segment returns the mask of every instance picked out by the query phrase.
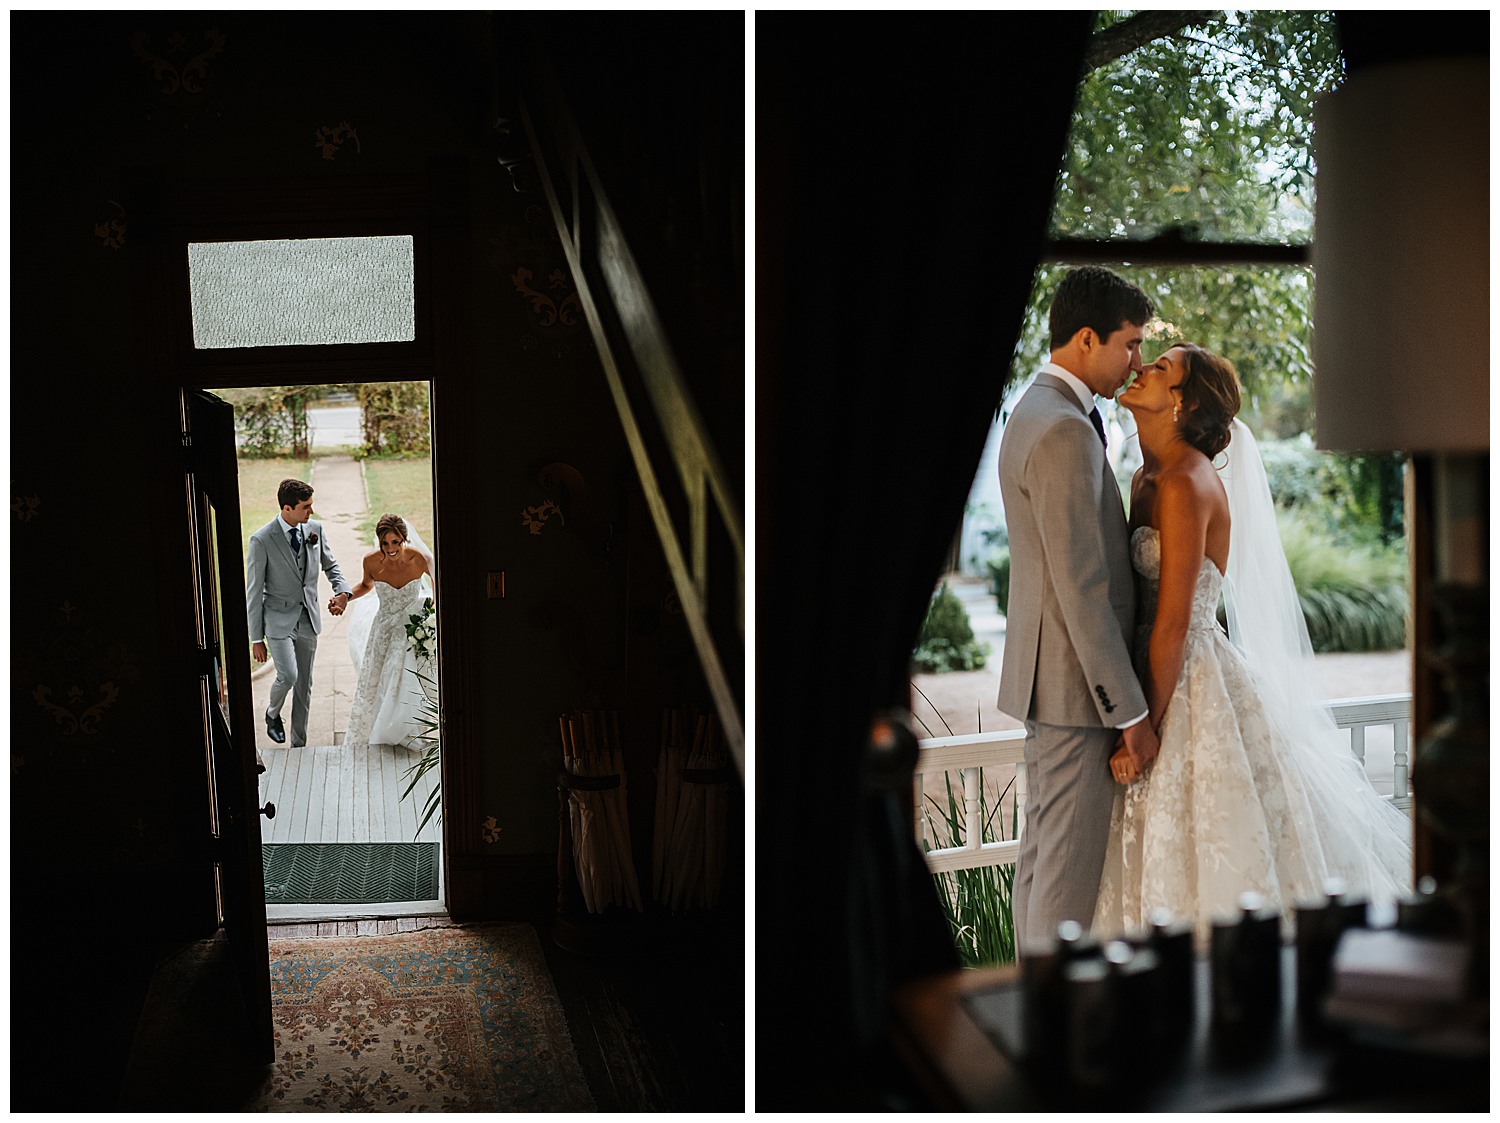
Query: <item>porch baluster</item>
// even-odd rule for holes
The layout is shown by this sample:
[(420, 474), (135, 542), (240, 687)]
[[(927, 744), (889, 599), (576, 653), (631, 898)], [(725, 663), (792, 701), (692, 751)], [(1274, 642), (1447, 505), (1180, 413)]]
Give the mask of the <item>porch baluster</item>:
[(1015, 771), (1016, 839), (1019, 839), (1021, 831), (1025, 828), (1026, 806), (1029, 794), (1029, 787), (1027, 779), (1026, 767), (1024, 763), (1016, 763)]
[[(963, 772), (966, 835), (961, 846), (940, 846), (923, 816), (913, 829), (918, 839), (929, 842), (930, 862), (934, 869), (955, 869), (1015, 862), (1018, 851), (1018, 838), (1024, 829), (1029, 790), (1022, 754), (1024, 734), (1020, 729), (996, 733), (963, 735), (923, 740), (914, 786), (919, 807), (924, 797), (923, 769), (930, 770), (935, 777), (945, 772)], [(1364, 767), (1366, 752), (1365, 728), (1391, 727), (1394, 741), (1392, 802), (1410, 815), (1410, 695), (1391, 695), (1367, 698), (1341, 699), (1329, 704), (1338, 727), (1350, 729), (1350, 749)], [(1014, 767), (1015, 835), (985, 848), (979, 806), (981, 769), (988, 767), (997, 778), (1005, 767)]]
[(1405, 809), (1409, 801), (1409, 723), (1405, 720), (1397, 720), (1393, 723), (1394, 741), (1393, 803)]
[(924, 802), (924, 774), (919, 766), (913, 775), (915, 828), (918, 845), (925, 851), (930, 848), (931, 842)]
[(963, 769), (966, 828), (965, 849), (978, 850), (982, 843), (982, 826), (980, 814), (980, 767), (967, 767)]

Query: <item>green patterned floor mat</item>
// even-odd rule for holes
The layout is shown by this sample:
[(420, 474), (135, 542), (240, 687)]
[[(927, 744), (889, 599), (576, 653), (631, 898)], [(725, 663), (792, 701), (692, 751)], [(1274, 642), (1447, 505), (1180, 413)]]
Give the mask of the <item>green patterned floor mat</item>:
[(311, 903), (350, 904), (436, 900), (438, 896), (438, 843), (284, 843), (262, 845), (266, 903), (271, 904), (298, 904)]

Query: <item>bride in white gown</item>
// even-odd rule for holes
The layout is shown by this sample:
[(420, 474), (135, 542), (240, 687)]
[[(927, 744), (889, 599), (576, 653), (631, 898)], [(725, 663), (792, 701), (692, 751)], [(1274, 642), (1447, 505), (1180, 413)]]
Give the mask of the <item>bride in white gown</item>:
[[(1093, 931), (1102, 938), (1145, 928), (1157, 907), (1194, 922), (1201, 940), (1215, 919), (1233, 914), (1239, 894), (1252, 890), (1283, 913), (1320, 893), (1329, 877), (1343, 878), (1351, 893), (1382, 901), (1409, 890), (1412, 865), (1410, 821), (1376, 793), (1315, 692), (1316, 676), (1305, 624), (1276, 531), (1274, 510), (1257, 449), (1247, 427), (1233, 419), (1241, 404), (1237, 376), (1229, 362), (1192, 344), (1171, 347), (1118, 398), (1136, 419), (1144, 462), (1131, 485), (1131, 553), (1139, 590), (1136, 660), (1160, 741), (1159, 756), (1142, 778), (1123, 749), (1110, 759), (1118, 788)], [(1215, 615), (1223, 590), (1231, 634), (1221, 631)]]
[(427, 730), (418, 719), (426, 690), (436, 689), (430, 683), (424, 684), (418, 675), (434, 680), (434, 652), (420, 659), (413, 650), (406, 629), (414, 615), (421, 615), (434, 594), (434, 558), (413, 527), (397, 515), (382, 515), (376, 530), (378, 548), (364, 557), (362, 578), (352, 591), (349, 606), (348, 643), (358, 677), (344, 744), (380, 744), (407, 746)]

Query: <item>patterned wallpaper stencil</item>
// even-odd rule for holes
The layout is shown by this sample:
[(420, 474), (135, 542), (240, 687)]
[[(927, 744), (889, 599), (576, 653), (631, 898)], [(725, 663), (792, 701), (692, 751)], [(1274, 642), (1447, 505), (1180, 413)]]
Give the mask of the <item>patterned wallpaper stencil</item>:
[(208, 72), (208, 64), (222, 53), (228, 37), (217, 28), (211, 28), (201, 33), (201, 38), (190, 46), (187, 37), (180, 31), (175, 31), (168, 37), (158, 53), (152, 35), (145, 31), (137, 31), (131, 38), (131, 49), (150, 69), (153, 78), (161, 83), (159, 92), (169, 95), (178, 93), (197, 94), (201, 92)]
[(116, 209), (117, 215), (94, 225), (94, 233), (103, 240), (104, 247), (116, 251), (124, 246), (126, 235), (125, 209), (116, 201), (109, 200), (110, 205)]
[(91, 738), (101, 731), (124, 688), (141, 677), (135, 656), (124, 642), (111, 638), (89, 623), (82, 609), (65, 600), (57, 611), (55, 625), (22, 638), (13, 651), (15, 683), (51, 721), (55, 733), (64, 738)]
[(538, 328), (550, 328), (555, 326), (574, 327), (582, 323), (582, 310), (579, 296), (569, 276), (560, 268), (554, 268), (548, 275), (545, 285), (546, 291), (539, 290), (530, 284), (535, 274), (523, 265), (510, 277), (518, 293), (529, 300)]
[(522, 512), (521, 525), (526, 526), (532, 535), (540, 535), (544, 526), (553, 515), (558, 516), (559, 526), (565, 522), (561, 509), (552, 499), (547, 499), (540, 504), (526, 507)]
[(317, 129), (315, 133), (314, 147), (319, 148), (324, 160), (333, 160), (346, 142), (350, 140), (354, 141), (354, 150), (356, 155), (362, 152), (358, 134), (346, 120), (335, 126), (324, 126)]
[(17, 520), (28, 524), (41, 513), (41, 499), (37, 496), (13, 496), (11, 503), (12, 511)]

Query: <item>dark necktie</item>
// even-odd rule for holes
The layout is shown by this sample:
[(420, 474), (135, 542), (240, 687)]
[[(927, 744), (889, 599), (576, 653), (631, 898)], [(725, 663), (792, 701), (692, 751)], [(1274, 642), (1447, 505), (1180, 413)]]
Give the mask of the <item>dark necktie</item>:
[(293, 528), (289, 531), (291, 546), (295, 555), (300, 557), (301, 545), (301, 540), (298, 528)]
[(1089, 417), (1101, 441), (1107, 450), (1107, 440), (1102, 422), (1102, 418), (1098, 409), (1095, 407), (1090, 410)]

